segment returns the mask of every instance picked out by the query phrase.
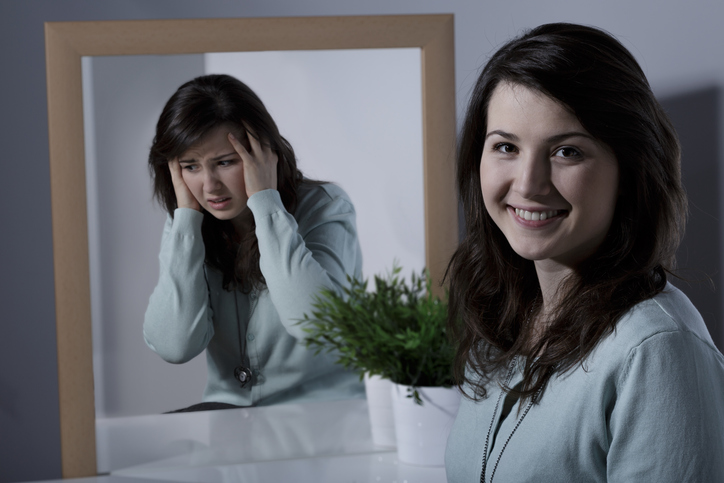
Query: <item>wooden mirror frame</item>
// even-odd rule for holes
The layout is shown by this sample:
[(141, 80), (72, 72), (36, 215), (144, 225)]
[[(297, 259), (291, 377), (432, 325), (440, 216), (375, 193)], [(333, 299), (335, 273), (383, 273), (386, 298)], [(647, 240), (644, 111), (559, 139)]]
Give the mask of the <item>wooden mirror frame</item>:
[(165, 54), (194, 54), (208, 52), (393, 48), (421, 48), (424, 202), (426, 264), (438, 289), (448, 260), (458, 243), (458, 216), (454, 182), (455, 121), (454, 48), (453, 14), (438, 15), (266, 18), (123, 21), (71, 22), (45, 22), (50, 169), (58, 360), (61, 451), (63, 478), (96, 476), (95, 417), (92, 346), (81, 63), (81, 56)]

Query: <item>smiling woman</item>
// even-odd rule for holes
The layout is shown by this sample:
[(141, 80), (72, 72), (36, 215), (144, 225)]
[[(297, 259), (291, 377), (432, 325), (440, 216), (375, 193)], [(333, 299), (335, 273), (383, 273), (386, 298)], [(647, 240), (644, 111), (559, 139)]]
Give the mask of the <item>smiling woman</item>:
[(674, 130), (632, 55), (612, 36), (595, 28), (568, 24), (542, 25), (505, 44), (490, 60), (477, 81), (466, 116), (458, 157), (458, 184), (466, 214), (466, 235), (450, 264), (450, 324), (460, 346), (454, 363), (459, 385), (466, 394), (447, 443), (446, 466), (448, 481), (513, 482), (548, 481), (724, 481), (724, 391), (724, 357), (715, 347), (700, 315), (685, 295), (667, 282), (684, 225), (686, 201), (680, 178), (680, 150)]
[(565, 273), (566, 269), (589, 257), (601, 243), (609, 229), (614, 213), (618, 188), (618, 165), (611, 149), (591, 136), (569, 110), (546, 95), (516, 84), (502, 83), (493, 92), (488, 109), (488, 129), (481, 159), (480, 174), (482, 192), (486, 209), (515, 252), (527, 259), (540, 261), (537, 266), (547, 266), (546, 273)]
[(297, 167), (293, 148), (282, 136), (260, 99), (243, 83), (228, 75), (205, 75), (183, 84), (170, 99), (161, 113), (148, 160), (154, 175), (155, 194), (169, 213), (161, 245), (159, 281), (149, 301), (144, 324), (145, 342), (167, 362), (186, 363), (206, 349), (208, 376), (202, 407), (254, 406), (279, 403), (364, 397), (358, 376), (335, 364), (332, 356), (315, 354), (299, 342), (305, 336), (298, 322), (310, 308), (313, 297), (321, 288), (340, 290), (350, 277), (361, 277), (362, 260), (353, 205), (341, 187), (304, 178)]

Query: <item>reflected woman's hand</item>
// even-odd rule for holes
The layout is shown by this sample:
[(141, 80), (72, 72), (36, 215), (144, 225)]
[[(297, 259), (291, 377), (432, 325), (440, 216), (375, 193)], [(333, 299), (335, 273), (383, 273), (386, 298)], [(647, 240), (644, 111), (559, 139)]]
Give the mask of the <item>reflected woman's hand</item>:
[(183, 179), (180, 165), (178, 159), (173, 159), (168, 162), (168, 164), (176, 197), (178, 208), (190, 208), (200, 212), (201, 208), (198, 202), (191, 192)]
[(247, 196), (250, 197), (257, 192), (268, 189), (277, 189), (277, 166), (278, 158), (277, 154), (273, 151), (268, 143), (261, 143), (254, 133), (247, 128), (246, 134), (250, 147), (249, 151), (232, 133), (228, 133), (228, 139), (243, 161), (244, 169), (244, 179)]

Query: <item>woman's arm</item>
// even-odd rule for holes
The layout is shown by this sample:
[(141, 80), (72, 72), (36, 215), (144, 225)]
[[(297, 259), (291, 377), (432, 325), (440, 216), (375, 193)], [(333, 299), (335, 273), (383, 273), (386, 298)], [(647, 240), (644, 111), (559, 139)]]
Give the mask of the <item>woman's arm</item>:
[(254, 215), (260, 258), (259, 264), (273, 303), (283, 324), (290, 335), (301, 340), (306, 335), (298, 323), (305, 313), (310, 311), (313, 298), (321, 288), (339, 290), (346, 282), (346, 276), (361, 276), (361, 252), (357, 238), (356, 217), (353, 205), (344, 191), (333, 184), (308, 186), (302, 183), (299, 188), (299, 202), (294, 217), (286, 211), (277, 188), (277, 170), (278, 156), (265, 141), (259, 139), (246, 125), (248, 149), (229, 132), (228, 139), (243, 161), (245, 186), (248, 198), (247, 205)]
[(690, 481), (724, 481), (724, 362), (720, 353), (691, 332), (671, 331), (653, 335), (631, 350), (625, 367), (616, 386), (617, 393), (609, 424), (611, 441), (607, 462), (609, 482), (653, 481), (667, 483)]
[(306, 336), (298, 322), (310, 310), (313, 298), (321, 288), (340, 290), (346, 283), (346, 276), (361, 276), (361, 252), (358, 242), (354, 207), (342, 189), (332, 184), (312, 186), (299, 202), (296, 219), (286, 211), (276, 190), (261, 191), (249, 198), (248, 205), (254, 215), (260, 254), (260, 268), (264, 276), (272, 300), (281, 320), (289, 334), (300, 340)]
[(169, 363), (183, 363), (189, 361), (204, 350), (213, 335), (212, 312), (209, 305), (209, 295), (204, 270), (204, 259), (205, 253), (201, 230), (203, 214), (193, 209), (180, 208), (175, 211), (173, 220), (169, 216), (164, 229), (159, 257), (160, 267), (159, 281), (152, 294), (145, 315), (143, 330), (145, 340), (148, 346)]

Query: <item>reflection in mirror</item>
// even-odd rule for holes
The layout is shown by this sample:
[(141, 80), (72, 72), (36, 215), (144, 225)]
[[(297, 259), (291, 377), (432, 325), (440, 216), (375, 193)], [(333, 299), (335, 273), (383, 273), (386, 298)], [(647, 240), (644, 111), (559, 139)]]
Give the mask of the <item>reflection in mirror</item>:
[[(420, 270), (424, 264), (420, 60), (420, 49), (381, 49), (377, 50), (258, 52), (171, 56), (84, 57), (83, 64), (86, 159), (92, 302), (96, 414), (99, 419), (157, 413), (200, 402), (206, 376), (204, 355), (182, 366), (168, 365), (144, 345), (141, 326), (149, 296), (158, 278), (158, 252), (165, 213), (151, 198), (151, 182), (145, 165), (156, 121), (164, 103), (181, 83), (204, 73), (228, 73), (246, 82), (260, 97), (296, 152), (300, 169), (309, 177), (336, 182), (346, 190), (356, 207), (366, 277), (387, 270), (395, 257), (407, 270)], [(103, 471), (99, 453), (99, 471)]]

